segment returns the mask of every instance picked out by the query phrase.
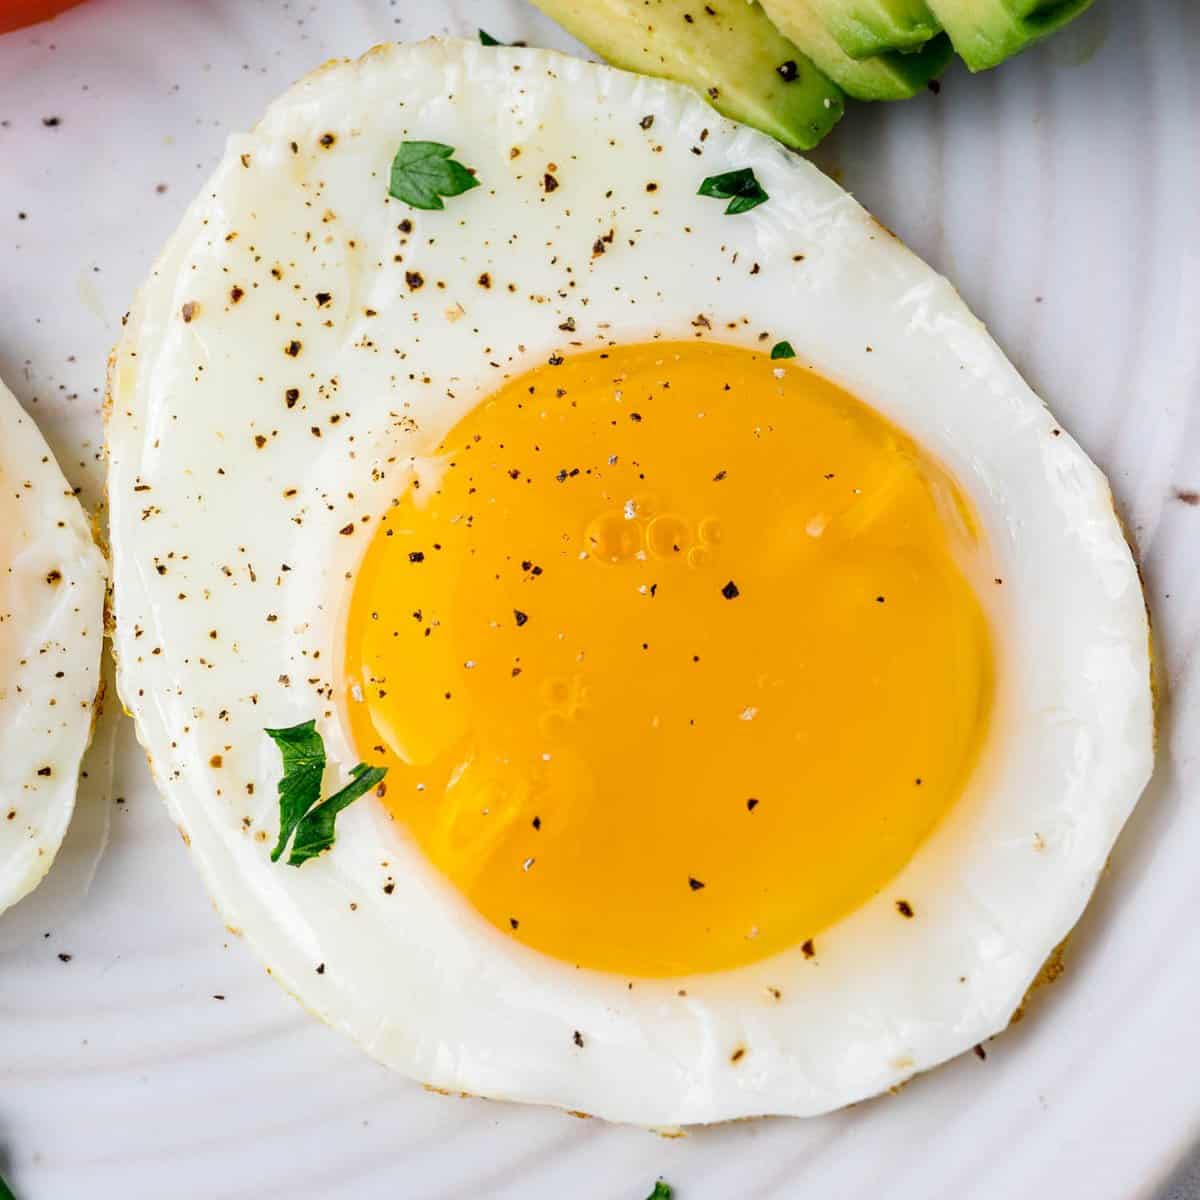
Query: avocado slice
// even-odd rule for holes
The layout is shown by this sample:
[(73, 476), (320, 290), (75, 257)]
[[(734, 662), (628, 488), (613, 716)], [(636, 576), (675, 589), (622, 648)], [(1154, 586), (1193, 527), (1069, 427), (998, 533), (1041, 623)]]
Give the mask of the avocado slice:
[(972, 72), (989, 69), (1052, 33), (1088, 8), (1094, 0), (927, 0), (931, 9), (949, 35), (956, 51)]
[(949, 40), (940, 34), (912, 53), (886, 53), (860, 60), (852, 58), (842, 49), (817, 12), (815, 0), (764, 0), (764, 6), (771, 19), (783, 34), (797, 45), (827, 75), (849, 95), (860, 100), (896, 100), (910, 97), (923, 88), (944, 69), (953, 53)]
[[(811, 0), (811, 6), (844, 52), (853, 58), (864, 58), (892, 51), (908, 52), (918, 50), (941, 32), (941, 28), (925, 0)], [(1039, 0), (1026, 0), (1035, 3)]]
[(771, 24), (759, 5), (741, 0), (568, 0), (532, 0), (536, 6), (615, 66), (688, 84), (726, 116), (759, 129), (791, 147), (806, 150), (816, 145), (841, 117), (844, 105), (843, 93)]

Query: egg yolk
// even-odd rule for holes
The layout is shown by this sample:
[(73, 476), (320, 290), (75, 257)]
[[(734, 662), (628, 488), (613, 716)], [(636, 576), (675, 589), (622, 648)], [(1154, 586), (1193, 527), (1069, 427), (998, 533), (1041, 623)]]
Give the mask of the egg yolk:
[(992, 651), (984, 614), (965, 572), (983, 556), (969, 504), (950, 476), (881, 415), (801, 365), (730, 345), (679, 342), (633, 345), (554, 359), (507, 384), (467, 414), (437, 447), (432, 478), (419, 478), (380, 522), (354, 581), (346, 633), (344, 697), (358, 753), (389, 770), (384, 804), (442, 873), (497, 930), (561, 961), (637, 977), (731, 969), (805, 942), (884, 888), (960, 795), (985, 733), (993, 687)]

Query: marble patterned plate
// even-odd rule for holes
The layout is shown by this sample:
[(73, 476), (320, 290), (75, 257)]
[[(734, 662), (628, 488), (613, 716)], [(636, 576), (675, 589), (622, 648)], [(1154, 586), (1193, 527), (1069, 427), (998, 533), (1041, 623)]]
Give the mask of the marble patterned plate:
[[(642, 1200), (661, 1174), (684, 1200), (932, 1200), (1002, 1200), (1031, 1193), (1113, 1200), (1153, 1195), (1200, 1131), (1200, 1046), (1196, 1040), (1200, 819), (1200, 363), (1200, 7), (1191, 0), (1098, 0), (1091, 12), (1051, 42), (983, 78), (952, 69), (935, 93), (898, 106), (854, 109), (815, 157), (887, 224), (954, 281), (1033, 384), (1109, 474), (1144, 567), (1163, 677), (1159, 767), (1070, 946), (1064, 974), (1005, 1036), (888, 1096), (821, 1119), (742, 1122), (673, 1140), (548, 1111), (429, 1094), (371, 1062), (349, 1042), (306, 1017), (219, 922), (152, 785), (126, 722), (119, 723), (113, 790), (104, 789), (103, 738), (81, 826), (39, 904), (0, 922), (0, 1167), (23, 1200), (102, 1198), (513, 1200)], [(571, 42), (519, 0), (92, 0), (49, 24), (0, 38), (0, 372), (39, 421), (89, 505), (101, 498), (100, 406), (105, 359), (134, 288), (217, 158), (226, 132), (247, 127), (286, 84), (329, 56), (358, 53), (374, 42), (447, 31), (570, 48)]]

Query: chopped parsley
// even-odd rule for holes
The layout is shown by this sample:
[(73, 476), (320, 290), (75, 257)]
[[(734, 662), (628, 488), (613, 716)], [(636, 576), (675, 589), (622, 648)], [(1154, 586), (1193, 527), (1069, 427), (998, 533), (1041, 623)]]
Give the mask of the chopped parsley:
[[(351, 769), (351, 782), (323, 801), (319, 798), (326, 761), (325, 746), (313, 720), (288, 728), (264, 730), (280, 750), (283, 766), (283, 774), (278, 785), (280, 816), (279, 838), (271, 854), (271, 862), (278, 861), (294, 833), (288, 864), (298, 866), (329, 849), (334, 843), (336, 817), (343, 809), (380, 783), (386, 774), (386, 768), (369, 767), (361, 762)], [(0, 1200), (6, 1199), (0, 1191)]]
[(795, 352), (790, 342), (784, 340), (775, 344), (770, 351), (770, 357), (772, 360), (779, 359), (789, 359), (795, 357)]
[(326, 758), (323, 740), (315, 727), (315, 721), (309, 721), (289, 728), (264, 730), (280, 750), (282, 758), (283, 775), (278, 784), (280, 816), (280, 831), (277, 843), (271, 854), (272, 861), (278, 861), (288, 841), (305, 815), (319, 799)]
[(454, 148), (440, 143), (421, 141), (402, 142), (391, 165), (389, 194), (415, 208), (425, 210), (440, 210), (444, 208), (442, 197), (455, 196), (479, 186), (479, 182), (466, 167), (452, 158)]
[(479, 28), (478, 33), (479, 40), (482, 45), (489, 47), (507, 45), (488, 33), (485, 29)]
[(725, 215), (734, 215), (748, 211), (765, 202), (769, 197), (755, 176), (752, 168), (744, 168), (704, 178), (697, 195), (730, 200), (725, 210)]
[(673, 1194), (673, 1190), (670, 1185), (660, 1178), (655, 1184), (654, 1189), (645, 1200), (672, 1200)]

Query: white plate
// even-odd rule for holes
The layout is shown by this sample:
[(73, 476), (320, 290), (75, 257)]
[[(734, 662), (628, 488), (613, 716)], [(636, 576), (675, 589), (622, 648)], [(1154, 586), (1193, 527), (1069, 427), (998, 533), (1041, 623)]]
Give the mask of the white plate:
[[(679, 1200), (763, 1200), (776, 1197), (1002, 1200), (1036, 1192), (1116, 1200), (1150, 1194), (1200, 1126), (1200, 1049), (1194, 1036), (1200, 941), (1191, 932), (1200, 904), (1199, 676), (1192, 660), (1200, 630), (1200, 508), (1177, 497), (1200, 488), (1200, 91), (1194, 72), (1200, 13), (1193, 0), (1104, 1), (1053, 42), (980, 79), (952, 69), (940, 91), (899, 106), (854, 109), (816, 157), (893, 229), (952, 279), (1056, 412), (1109, 473), (1142, 557), (1165, 677), (1159, 773), (1120, 842), (1100, 891), (1074, 938), (1064, 977), (1038, 997), (1025, 1021), (998, 1040), (886, 1098), (820, 1120), (747, 1122), (672, 1140), (551, 1112), (429, 1094), (369, 1061), (353, 1045), (304, 1016), (217, 921), (125, 727), (120, 736), (111, 842), (88, 895), (56, 869), (45, 886), (75, 888), (75, 903), (53, 905), (30, 941), (0, 928), (0, 1164), (24, 1200), (125, 1197), (457, 1200), (463, 1198), (642, 1200), (660, 1174), (675, 1184)], [(376, 41), (485, 28), (500, 38), (568, 48), (570, 41), (516, 0), (330, 0), (95, 0), (51, 24), (0, 39), (0, 371), (39, 420), (89, 504), (99, 498), (99, 408), (105, 358), (133, 289), (216, 159), (226, 131), (247, 127), (286, 84), (332, 54), (356, 54)]]

